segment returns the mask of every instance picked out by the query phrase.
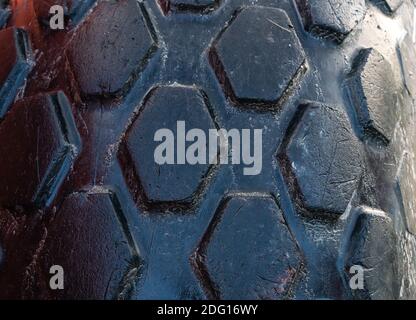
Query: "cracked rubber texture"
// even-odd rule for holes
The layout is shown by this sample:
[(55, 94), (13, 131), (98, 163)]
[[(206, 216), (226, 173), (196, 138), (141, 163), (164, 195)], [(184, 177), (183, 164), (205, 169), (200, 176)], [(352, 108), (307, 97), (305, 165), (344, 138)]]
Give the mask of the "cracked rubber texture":
[[(0, 1), (0, 299), (377, 299), (416, 298), (416, 204), (414, 199), (416, 176), (415, 84), (416, 63), (412, 38), (397, 26), (411, 25), (413, 1), (315, 0), (274, 1), (228, 0), (48, 0)], [(172, 156), (180, 165), (156, 164), (153, 153), (161, 141), (153, 141), (157, 130), (167, 128), (178, 133), (181, 126), (207, 134), (213, 129), (262, 129), (262, 171), (257, 176), (244, 176), (245, 164), (186, 164), (180, 154)], [(65, 30), (53, 31), (48, 28), (49, 6), (56, 4), (65, 6)], [(49, 285), (51, 266), (63, 266), (65, 283), (64, 290), (52, 290)], [(364, 269), (363, 290), (351, 289), (352, 266)], [(184, 142), (189, 148), (193, 143), (192, 136)], [(220, 158), (217, 149), (210, 156)]]

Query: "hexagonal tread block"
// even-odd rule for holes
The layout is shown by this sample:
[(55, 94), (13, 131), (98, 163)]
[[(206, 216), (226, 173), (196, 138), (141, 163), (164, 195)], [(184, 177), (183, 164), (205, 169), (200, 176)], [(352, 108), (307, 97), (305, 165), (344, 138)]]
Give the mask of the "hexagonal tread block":
[(220, 0), (157, 0), (158, 3), (162, 11), (165, 15), (169, 14), (171, 12), (192, 12), (205, 14), (210, 12), (218, 8), (220, 4)]
[[(49, 226), (46, 238), (42, 247), (42, 251), (38, 253), (38, 262), (36, 266), (36, 283), (39, 287), (40, 298), (47, 299), (121, 299), (128, 298), (140, 275), (142, 264), (137, 247), (131, 234), (119, 201), (115, 194), (106, 190), (92, 191), (69, 194)], [(59, 265), (63, 267), (65, 278), (65, 286), (63, 290), (50, 290), (49, 285), (50, 274), (49, 270), (52, 265)]]
[(10, 11), (9, 7), (8, 9), (8, 4), (4, 0), (0, 0), (0, 29), (6, 26), (7, 22), (11, 12)]
[(308, 216), (338, 217), (344, 212), (354, 192), (358, 187), (363, 168), (360, 143), (354, 134), (346, 114), (338, 108), (312, 103), (308, 103), (300, 106), (298, 111), (291, 123), (278, 156), (281, 169), (298, 211)]
[[(157, 48), (157, 41), (154, 30), (147, 18), (147, 14), (142, 4), (134, 0), (122, 0), (120, 1), (101, 1), (76, 31), (74, 38), (70, 45), (68, 55), (73, 67), (74, 74), (78, 82), (82, 94), (86, 96), (116, 96), (125, 94), (136, 80)], [(104, 30), (111, 30), (111, 32), (104, 32)]]
[(0, 205), (13, 208), (17, 206), (30, 207), (34, 206), (39, 207), (50, 206), (61, 184), (70, 170), (75, 157), (78, 153), (80, 148), (80, 139), (72, 116), (71, 107), (65, 95), (60, 92), (50, 95), (42, 95), (22, 100), (15, 104), (0, 126), (0, 154), (4, 155), (0, 159)]
[(279, 9), (253, 6), (242, 10), (220, 34), (214, 42), (209, 52), (209, 60), (226, 95), (235, 105), (269, 110), (281, 107), (295, 88), (299, 80), (306, 70), (306, 63), (305, 54), (290, 20), (285, 11)]
[(191, 260), (192, 264), (206, 291), (209, 298), (234, 299), (283, 299), (287, 297), (297, 280), (303, 263), (303, 259), (295, 239), (294, 239), (274, 198), (267, 195), (261, 195), (239, 194), (225, 198), (220, 205)]
[(26, 78), (30, 70), (30, 50), (27, 36), (24, 30), (12, 27), (6, 29), (0, 30), (0, 54), (2, 61), (0, 65), (0, 119), (4, 117), (18, 92), (19, 88), (23, 85)]
[(354, 61), (353, 66), (347, 80), (347, 86), (349, 95), (352, 103), (356, 111), (365, 135), (372, 137), (377, 137), (385, 143), (389, 142), (393, 136), (394, 128), (398, 119), (399, 95), (398, 85), (395, 80), (393, 71), (390, 64), (380, 53), (373, 49), (362, 49)]
[(416, 236), (416, 196), (415, 198), (416, 190), (416, 173), (414, 167), (415, 160), (413, 155), (406, 152), (403, 156), (401, 162), (401, 166), (398, 172), (396, 184), (396, 192), (399, 200), (401, 204), (404, 215), (407, 231)]
[[(192, 165), (185, 162), (185, 154), (176, 151), (180, 144), (187, 148), (186, 152), (190, 152), (188, 148), (201, 137), (189, 136), (191, 129), (200, 129), (209, 137), (209, 129), (216, 129), (210, 109), (207, 97), (200, 91), (194, 87), (174, 86), (157, 87), (151, 90), (145, 98), (139, 114), (132, 122), (119, 149), (119, 157), (127, 183), (138, 205), (148, 210), (168, 210), (177, 211), (188, 210), (195, 205), (213, 173), (214, 165), (198, 163)], [(166, 156), (164, 165), (156, 163), (155, 154), (156, 150), (161, 148)], [(161, 130), (168, 129), (172, 132), (165, 132), (156, 139), (156, 133)], [(172, 153), (166, 150), (173, 148)], [(186, 140), (184, 134), (188, 131)]]
[(411, 96), (416, 100), (416, 62), (414, 58), (416, 55), (416, 48), (413, 42), (411, 34), (407, 34), (404, 39), (400, 42), (399, 46), (398, 51), (400, 57), (402, 76), (403, 74), (404, 83)]
[(347, 280), (347, 286), (357, 270), (351, 269), (354, 266), (362, 268), (364, 279), (363, 288), (360, 290), (351, 290), (353, 297), (359, 299), (398, 299), (399, 285), (397, 282), (398, 277), (397, 252), (396, 250), (397, 242), (393, 224), (390, 218), (384, 212), (366, 207), (361, 207), (356, 210), (358, 216), (349, 239), (345, 257), (344, 258), (344, 275)]
[(325, 1), (319, 0), (295, 0), (306, 31), (310, 32), (314, 35), (321, 38), (328, 39), (337, 43), (342, 43), (347, 36), (364, 18), (366, 11), (366, 7), (365, 0), (329, 0)]

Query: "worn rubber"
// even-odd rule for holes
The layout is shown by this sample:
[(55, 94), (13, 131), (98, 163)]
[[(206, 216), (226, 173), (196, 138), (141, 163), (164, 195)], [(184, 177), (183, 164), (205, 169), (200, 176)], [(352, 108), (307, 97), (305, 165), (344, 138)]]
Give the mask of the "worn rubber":
[[(408, 0), (281, 0), (146, 0), (92, 1), (70, 0), (0, 1), (0, 298), (7, 299), (416, 299), (416, 125), (416, 47), (412, 41), (414, 1)], [(259, 176), (243, 176), (243, 165), (198, 165), (158, 166), (153, 160), (153, 132), (164, 127), (174, 129), (179, 120), (185, 120), (188, 128), (263, 129), (263, 170)], [(66, 27), (62, 32), (49, 29), (49, 7), (54, 4), (65, 5)], [(65, 272), (65, 289), (50, 290), (50, 266), (61, 265)], [(351, 267), (358, 265), (364, 269), (364, 289), (350, 289)]]

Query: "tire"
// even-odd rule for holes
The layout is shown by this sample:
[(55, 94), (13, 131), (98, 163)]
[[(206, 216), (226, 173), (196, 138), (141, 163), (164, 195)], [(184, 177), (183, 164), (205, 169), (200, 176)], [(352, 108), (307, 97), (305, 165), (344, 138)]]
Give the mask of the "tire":
[[(410, 0), (327, 0), (259, 1), (231, 0), (131, 0), (89, 1), (71, 0), (0, 1), (0, 288), (0, 299), (416, 299), (416, 157), (415, 101), (416, 95), (416, 50), (412, 38), (415, 4)], [(262, 129), (262, 172), (255, 176), (244, 175), (244, 165), (157, 165), (153, 158), (155, 131), (183, 120), (190, 128)], [(51, 30), (49, 8), (55, 3), (65, 7), (65, 30)], [(51, 289), (54, 270), (53, 266), (61, 266), (64, 273), (64, 289)]]

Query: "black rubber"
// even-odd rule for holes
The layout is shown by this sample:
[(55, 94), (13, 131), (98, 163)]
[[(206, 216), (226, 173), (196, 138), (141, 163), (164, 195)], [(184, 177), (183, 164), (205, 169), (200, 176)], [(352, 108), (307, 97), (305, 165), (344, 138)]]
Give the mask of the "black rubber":
[[(70, 0), (30, 0), (0, 2), (0, 299), (416, 299), (416, 171), (415, 160), (416, 144), (416, 47), (412, 41), (414, 2), (410, 0), (393, 1), (337, 0), (211, 0), (128, 0), (92, 1)], [(153, 158), (155, 131), (163, 127), (175, 130), (177, 121), (184, 121), (188, 128), (263, 129), (263, 170), (258, 176), (244, 176), (243, 165), (157, 165)], [(53, 31), (48, 27), (50, 5), (65, 5), (65, 31)], [(61, 265), (65, 273), (65, 290), (53, 290), (49, 288), (50, 266)], [(350, 282), (357, 265), (364, 270), (363, 289), (351, 289)]]

